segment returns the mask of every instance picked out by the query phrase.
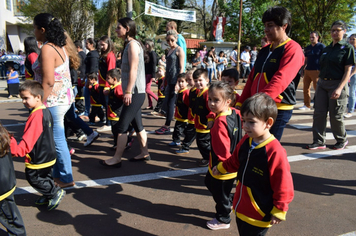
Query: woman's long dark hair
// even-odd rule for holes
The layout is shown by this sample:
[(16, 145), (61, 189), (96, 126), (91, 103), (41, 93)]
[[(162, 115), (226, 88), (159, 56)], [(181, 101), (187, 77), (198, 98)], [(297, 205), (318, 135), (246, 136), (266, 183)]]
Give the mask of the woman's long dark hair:
[(100, 39), (100, 41), (102, 41), (108, 45), (108, 48), (104, 51), (101, 50), (100, 52), (101, 57), (106, 58), (109, 53), (112, 52), (113, 52), (115, 56), (115, 50), (112, 40), (107, 36), (102, 36)]
[(66, 43), (66, 38), (64, 34), (64, 30), (60, 21), (52, 15), (48, 13), (41, 13), (37, 15), (36, 15), (34, 19), (34, 25), (36, 25), (38, 29), (44, 28), (45, 32), (46, 40), (51, 43), (59, 47), (63, 47)]
[(38, 54), (39, 54), (40, 50), (39, 48), (36, 40), (35, 37), (27, 37), (26, 39), (25, 37), (24, 43), (24, 47), (26, 55), (27, 56), (32, 53), (34, 52)]
[(129, 30), (126, 34), (124, 46), (124, 49), (128, 43), (127, 38), (130, 37), (139, 42), (143, 50), (144, 54), (144, 62), (147, 63), (149, 62), (149, 56), (147, 51), (145, 47), (142, 42), (138, 39), (136, 39), (137, 33), (135, 21), (134, 21), (130, 18), (126, 17), (118, 20), (118, 24), (119, 23), (125, 28), (129, 28)]

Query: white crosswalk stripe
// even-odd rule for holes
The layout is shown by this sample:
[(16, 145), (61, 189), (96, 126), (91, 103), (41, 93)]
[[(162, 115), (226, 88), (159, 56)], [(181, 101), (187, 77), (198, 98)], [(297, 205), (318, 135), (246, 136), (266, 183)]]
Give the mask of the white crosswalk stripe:
[[(75, 181), (76, 185), (66, 189), (72, 189), (92, 187), (101, 186), (105, 186), (117, 184), (125, 184), (129, 183), (146, 181), (159, 179), (170, 178), (199, 174), (206, 173), (208, 167), (200, 167), (196, 168), (186, 169), (171, 170), (159, 172), (145, 174), (141, 174), (128, 176), (123, 176), (110, 178), (91, 180)], [(343, 150), (335, 150), (319, 152), (298, 155), (290, 156), (288, 158), (289, 162), (303, 161), (308, 160), (316, 160), (320, 158), (329, 157), (331, 156), (347, 154), (356, 152), (356, 146), (349, 146)], [(15, 192), (15, 195), (33, 193), (37, 193), (37, 191), (30, 186), (25, 187), (18, 187)]]

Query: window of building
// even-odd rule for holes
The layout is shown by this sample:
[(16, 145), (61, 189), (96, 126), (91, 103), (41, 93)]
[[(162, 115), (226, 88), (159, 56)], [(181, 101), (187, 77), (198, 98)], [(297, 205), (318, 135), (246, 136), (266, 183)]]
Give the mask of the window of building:
[(21, 8), (25, 5), (25, 1), (23, 0), (13, 0), (14, 11), (14, 15), (16, 16), (20, 16), (24, 14), (21, 12)]
[(6, 9), (11, 11), (11, 0), (6, 0)]

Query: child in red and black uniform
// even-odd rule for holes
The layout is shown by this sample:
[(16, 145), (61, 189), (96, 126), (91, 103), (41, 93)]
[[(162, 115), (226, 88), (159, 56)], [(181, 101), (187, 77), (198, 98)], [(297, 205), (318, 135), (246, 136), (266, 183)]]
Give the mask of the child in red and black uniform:
[(97, 82), (97, 74), (95, 73), (91, 73), (88, 75), (89, 85), (90, 95), (91, 111), (89, 115), (89, 125), (94, 125), (95, 123), (95, 118), (98, 114), (98, 118), (99, 117), (101, 122), (104, 122), (105, 119), (104, 114), (102, 107), (102, 104), (100, 96), (99, 85)]
[(42, 104), (43, 90), (42, 85), (36, 81), (32, 80), (27, 80), (19, 87), (20, 95), (25, 106), (31, 110), (30, 116), (27, 120), (23, 136), (21, 141), (18, 145), (16, 141), (12, 136), (11, 141), (11, 152), (13, 156), (25, 157), (25, 172), (27, 180), (31, 186), (43, 195), (36, 202), (37, 205), (43, 205), (48, 204), (47, 209), (52, 210), (56, 208), (66, 193), (60, 187), (56, 186), (52, 177), (52, 170), (57, 157), (53, 134), (53, 120), (50, 111)]
[(118, 132), (117, 131), (117, 125), (120, 118), (120, 116), (123, 104), (123, 93), (121, 83), (121, 78), (119, 70), (115, 69), (113, 69), (107, 72), (107, 81), (110, 86), (109, 98), (108, 105), (108, 118), (111, 122), (112, 134), (113, 132), (114, 140), (114, 146), (112, 147), (116, 147), (117, 143)]
[(223, 162), (231, 156), (237, 144), (240, 140), (242, 135), (241, 126), (241, 121), (240, 112), (234, 108), (229, 107), (234, 103), (234, 98), (235, 96), (233, 88), (231, 88), (229, 84), (219, 81), (212, 84), (209, 88), (209, 105), (210, 109), (215, 115), (214, 123), (210, 131), (211, 137), (211, 148), (209, 164), (209, 169), (205, 178), (205, 184), (211, 193), (216, 203), (215, 207), (216, 211), (215, 218), (207, 222), (207, 227), (213, 230), (225, 229), (229, 228), (231, 219), (230, 216), (231, 210), (230, 193), (237, 175), (237, 172), (220, 175), (214, 175), (212, 172), (212, 168), (220, 162)]
[(177, 98), (175, 110), (175, 117), (176, 121), (173, 134), (172, 137), (173, 141), (168, 145), (170, 146), (177, 146), (181, 145), (181, 144), (180, 136), (185, 132), (188, 122), (189, 97), (189, 90), (187, 87), (188, 84), (186, 80), (186, 73), (182, 73), (178, 75), (177, 82), (179, 89), (177, 96)]
[(163, 111), (161, 111), (165, 96), (164, 92), (165, 84), (165, 68), (162, 66), (158, 66), (157, 69), (157, 73), (158, 79), (156, 82), (158, 86), (158, 100), (153, 112), (152, 113), (153, 115), (157, 115), (159, 112), (163, 113)]
[(233, 105), (232, 103), (232, 107), (236, 107), (237, 105), (237, 101), (239, 100), (240, 96), (236, 90), (236, 86), (238, 85), (239, 81), (239, 75), (238, 71), (234, 68), (230, 68), (230, 69), (223, 70), (222, 73), (221, 80), (230, 85), (230, 86), (234, 91), (235, 97), (235, 101)]
[(243, 122), (243, 128), (246, 134), (239, 143), (231, 157), (213, 168), (214, 175), (238, 172), (237, 177), (237, 184), (233, 202), (233, 207), (236, 214), (237, 224), (240, 235), (265, 235), (269, 227), (282, 221), (286, 220), (286, 214), (288, 209), (288, 205), (292, 200), (294, 195), (293, 182), (288, 161), (286, 152), (279, 142), (270, 132), (270, 130), (277, 116), (278, 111), (275, 103), (272, 98), (262, 92), (254, 95), (246, 100), (241, 107), (241, 111)]
[(14, 196), (14, 192), (16, 188), (16, 179), (10, 147), (10, 137), (8, 131), (0, 124), (0, 183), (0, 222), (7, 230), (9, 235), (26, 235), (26, 232), (21, 214), (15, 202)]
[(193, 109), (195, 105), (195, 101), (198, 93), (198, 90), (196, 89), (194, 81), (192, 76), (193, 72), (193, 70), (191, 70), (186, 73), (186, 79), (189, 86), (191, 86), (188, 97), (189, 97), (188, 119), (188, 123), (185, 129), (184, 134), (185, 132), (185, 137), (183, 141), (182, 140), (181, 148), (175, 152), (177, 153), (175, 154), (187, 154), (189, 153), (189, 149), (193, 141), (195, 140), (196, 136), (196, 132), (194, 123), (194, 119), (195, 117)]
[(194, 71), (193, 76), (196, 88), (200, 91), (199, 92), (196, 98), (195, 106), (194, 110), (195, 118), (194, 122), (196, 130), (196, 142), (199, 150), (203, 158), (203, 159), (198, 161), (198, 166), (208, 166), (209, 162), (209, 157), (211, 148), (210, 145), (210, 131), (208, 128), (208, 118), (210, 111), (208, 104), (208, 82), (209, 84), (208, 71), (205, 69), (198, 69)]

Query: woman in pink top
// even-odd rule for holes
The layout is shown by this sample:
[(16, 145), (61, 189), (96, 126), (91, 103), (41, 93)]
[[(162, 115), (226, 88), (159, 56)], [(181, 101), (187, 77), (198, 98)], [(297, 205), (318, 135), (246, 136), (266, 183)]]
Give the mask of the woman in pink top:
[(53, 119), (53, 131), (57, 154), (57, 160), (53, 168), (53, 176), (56, 183), (61, 187), (68, 187), (74, 185), (72, 171), (71, 160), (64, 132), (64, 116), (74, 99), (72, 88), (69, 66), (69, 59), (64, 48), (66, 42), (66, 38), (64, 34), (64, 30), (59, 20), (48, 13), (42, 13), (35, 16), (33, 24), (34, 28), (34, 33), (37, 40), (43, 43), (39, 57), (32, 66), (34, 73), (34, 79), (40, 82), (44, 89), (43, 103), (51, 112)]

